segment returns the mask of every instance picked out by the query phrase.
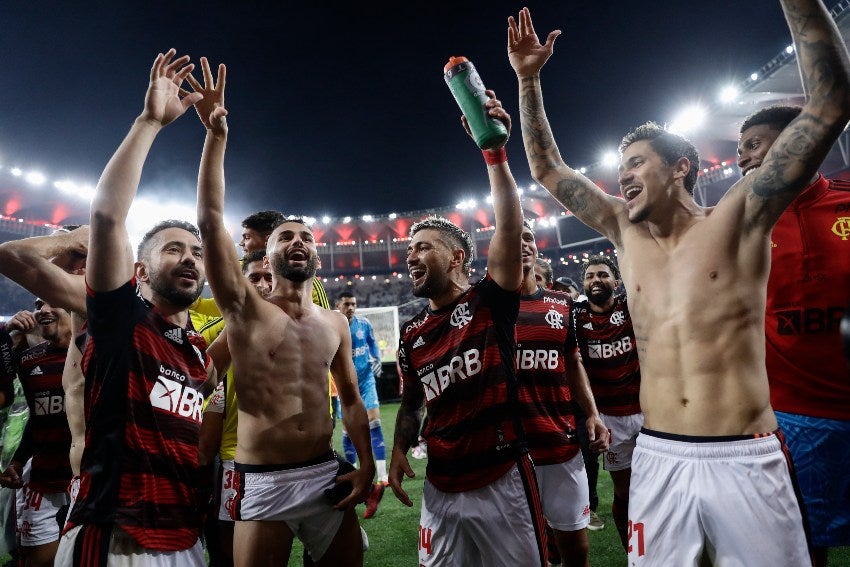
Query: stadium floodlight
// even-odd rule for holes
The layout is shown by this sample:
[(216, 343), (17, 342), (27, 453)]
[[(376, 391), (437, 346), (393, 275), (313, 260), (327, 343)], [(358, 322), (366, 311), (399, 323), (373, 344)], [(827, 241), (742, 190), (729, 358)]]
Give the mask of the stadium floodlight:
[(793, 43), (785, 48), (785, 53), (790, 54), (794, 52), (795, 50)]
[(581, 174), (585, 174), (587, 172), (587, 168), (583, 166), (579, 168), (579, 171)]
[(492, 195), (487, 195), (485, 198), (485, 202), (492, 205), (493, 201)]
[(388, 215), (388, 217), (391, 221), (392, 220), (396, 219), (398, 215), (394, 212), (393, 212)]
[(677, 114), (673, 121), (667, 129), (669, 131), (678, 134), (683, 134), (694, 131), (700, 127), (704, 122), (706, 117), (706, 112), (704, 108), (698, 105), (692, 105), (685, 108)]
[(751, 81), (756, 81), (759, 77), (758, 73), (754, 72), (749, 77)]
[(327, 215), (323, 215), (325, 216), (322, 216), (321, 220), (323, 224), (328, 224), (331, 222), (331, 218)]
[(734, 85), (728, 85), (721, 89), (719, 98), (722, 103), (727, 104), (735, 101), (738, 97), (740, 93), (739, 89)]
[(24, 173), (23, 172), (20, 168), (14, 167), (9, 171), (13, 174), (11, 175), (18, 177), (22, 175)]
[(40, 186), (44, 184), (47, 180), (45, 175), (40, 172), (36, 171), (32, 171), (26, 174), (25, 179), (28, 183), (34, 186)]
[(612, 151), (608, 151), (603, 154), (602, 161), (603, 166), (610, 168), (615, 167), (619, 164), (619, 156), (616, 152)]
[(62, 192), (67, 194), (76, 195), (77, 191), (77, 187), (76, 184), (69, 180), (60, 180), (54, 182), (53, 186)]
[(535, 191), (539, 189), (538, 185), (537, 185), (533, 183), (529, 185), (528, 190), (531, 191)]
[(524, 190), (520, 187), (517, 187), (517, 193), (520, 197), (521, 196), (524, 194)]
[(373, 219), (373, 215), (370, 214), (366, 214), (362, 216), (362, 220), (365, 222), (371, 222), (375, 219)]
[(350, 216), (345, 216), (342, 222), (345, 224), (350, 223), (352, 219)]
[(75, 195), (79, 198), (90, 202), (95, 195), (96, 191), (94, 186), (90, 185), (82, 185), (76, 187)]

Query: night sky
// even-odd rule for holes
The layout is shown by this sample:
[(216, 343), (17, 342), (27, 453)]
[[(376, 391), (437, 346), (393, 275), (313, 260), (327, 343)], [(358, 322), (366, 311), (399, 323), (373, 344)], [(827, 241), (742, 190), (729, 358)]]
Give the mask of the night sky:
[[(449, 55), (464, 55), (474, 62), (487, 86), (494, 89), (516, 121), (508, 152), (519, 185), (531, 183), (519, 133), (516, 78), (506, 58), (506, 20), (524, 5), (512, 2), (398, 2), (394, 8), (378, 9), (376, 3), (303, 2), (285, 7), (237, 1), (227, 5), (147, 2), (49, 3), (20, 1), (0, 4), (0, 162), (38, 169), (50, 176), (93, 182), (141, 109), (150, 67), (157, 52), (173, 47), (197, 61), (201, 55), (228, 65), (227, 102), (230, 139), (226, 162), (228, 213), (238, 217), (268, 207), (315, 216), (382, 214), (446, 206), (487, 191), (486, 175), (480, 154), (461, 128), (458, 109), (441, 75)], [(552, 1), (529, 4), (540, 39), (555, 27), (563, 31), (543, 72), (544, 95), (555, 135), (566, 161), (576, 166), (597, 161), (604, 148), (613, 148), (626, 130), (649, 119), (669, 123), (678, 108), (697, 99), (711, 104), (723, 83), (742, 80), (791, 43), (777, 0), (734, 0), (709, 2), (600, 0)], [(204, 130), (192, 110), (161, 132), (148, 159), (139, 194), (179, 197), (192, 204)]]

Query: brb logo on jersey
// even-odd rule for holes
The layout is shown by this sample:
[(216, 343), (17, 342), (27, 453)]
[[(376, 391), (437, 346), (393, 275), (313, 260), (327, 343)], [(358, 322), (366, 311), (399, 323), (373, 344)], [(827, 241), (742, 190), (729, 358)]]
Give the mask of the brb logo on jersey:
[(60, 395), (54, 395), (34, 398), (34, 403), (35, 415), (51, 415), (64, 413), (64, 397)]
[(625, 317), (622, 311), (615, 311), (611, 316), (609, 320), (613, 324), (619, 326), (623, 325), (625, 322)]
[(564, 328), (563, 325), (563, 314), (553, 309), (550, 309), (545, 316), (545, 320), (550, 326), (553, 329), (559, 330)]
[(558, 350), (554, 349), (518, 349), (516, 355), (516, 366), (518, 370), (558, 370), (560, 359)]
[(160, 374), (150, 394), (150, 402), (153, 407), (187, 418), (200, 423), (202, 414), (203, 397), (194, 389), (164, 375), (186, 382), (186, 377), (176, 372), (160, 365)]
[(452, 358), (448, 364), (435, 368), (431, 363), (418, 371), (425, 393), (427, 401), (433, 400), (441, 395), (449, 385), (461, 380), (464, 380), (479, 373), (483, 369), (478, 349), (470, 349)]
[(633, 349), (633, 344), (630, 337), (625, 337), (611, 343), (591, 344), (588, 345), (588, 354), (590, 359), (606, 359), (626, 354)]
[(450, 324), (455, 327), (461, 328), (469, 324), (472, 319), (472, 316), (467, 302), (459, 304), (454, 310), (450, 318)]

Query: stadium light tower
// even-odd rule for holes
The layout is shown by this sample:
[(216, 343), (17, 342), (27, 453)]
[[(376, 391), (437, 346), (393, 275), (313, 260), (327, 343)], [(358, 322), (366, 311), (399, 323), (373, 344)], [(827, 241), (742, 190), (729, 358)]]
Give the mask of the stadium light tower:
[(722, 103), (727, 104), (735, 101), (738, 97), (740, 93), (738, 88), (733, 85), (727, 85), (721, 90), (719, 98)]
[(603, 166), (610, 168), (615, 167), (619, 164), (619, 155), (614, 151), (608, 151), (603, 154), (602, 161)]

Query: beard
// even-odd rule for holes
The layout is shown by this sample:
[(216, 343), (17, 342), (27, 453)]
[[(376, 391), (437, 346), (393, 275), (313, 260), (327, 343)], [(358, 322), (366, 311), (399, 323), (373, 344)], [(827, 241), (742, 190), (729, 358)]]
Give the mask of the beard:
[(159, 271), (153, 271), (150, 275), (150, 286), (151, 290), (173, 305), (183, 309), (187, 308), (195, 302), (200, 296), (202, 292), (205, 280), (204, 278), (198, 278), (196, 285), (193, 289), (185, 289), (177, 287), (173, 285), (169, 285), (161, 275)]
[(318, 261), (316, 256), (309, 256), (304, 267), (295, 267), (282, 255), (276, 255), (272, 260), (272, 266), (275, 273), (280, 276), (295, 283), (300, 283), (308, 280), (314, 277), (316, 273), (318, 265)]
[(586, 294), (589, 302), (601, 307), (603, 307), (608, 300), (612, 297), (614, 290), (604, 285), (602, 288), (595, 291), (590, 291)]
[(412, 289), (412, 293), (414, 297), (431, 299), (429, 298), (437, 297), (445, 293), (451, 286), (450, 280), (443, 273), (442, 277), (436, 277), (430, 272), (426, 274), (423, 283), (418, 286), (414, 285)]

